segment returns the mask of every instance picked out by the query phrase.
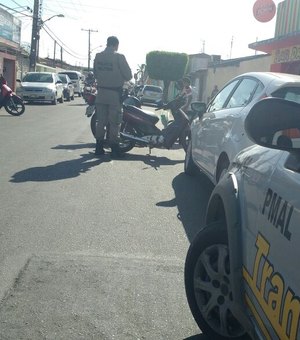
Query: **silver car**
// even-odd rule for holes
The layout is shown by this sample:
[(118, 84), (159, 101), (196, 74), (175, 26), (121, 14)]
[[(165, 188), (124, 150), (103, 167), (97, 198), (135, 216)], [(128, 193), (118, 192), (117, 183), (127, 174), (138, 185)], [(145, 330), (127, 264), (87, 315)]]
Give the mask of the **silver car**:
[(49, 102), (55, 106), (58, 102), (63, 103), (64, 100), (63, 95), (63, 86), (62, 82), (56, 73), (46, 72), (28, 72), (20, 83), (16, 90), (16, 92), (24, 101), (29, 102)]
[(228, 173), (224, 175), (211, 194), (207, 209), (205, 226), (195, 237), (189, 248), (185, 265), (185, 285), (188, 302), (193, 315), (201, 330), (212, 339), (251, 339), (294, 340), (300, 339), (300, 277), (298, 260), (300, 256), (300, 202), (299, 198), (300, 184), (300, 104), (277, 98), (266, 98), (255, 104), (245, 120), (245, 130), (254, 145), (241, 151), (234, 159)]
[(300, 76), (289, 74), (265, 72), (249, 72), (241, 75), (229, 81), (207, 106), (204, 114), (202, 117), (203, 112), (191, 123), (191, 138), (186, 155), (185, 162), (185, 173), (192, 174), (199, 170), (203, 173), (215, 184), (219, 181), (222, 176), (227, 170), (231, 162), (237, 153), (243, 149), (253, 144), (253, 143), (247, 136), (244, 129), (244, 121), (249, 111), (255, 103), (265, 97), (277, 97), (292, 100), (300, 103)]

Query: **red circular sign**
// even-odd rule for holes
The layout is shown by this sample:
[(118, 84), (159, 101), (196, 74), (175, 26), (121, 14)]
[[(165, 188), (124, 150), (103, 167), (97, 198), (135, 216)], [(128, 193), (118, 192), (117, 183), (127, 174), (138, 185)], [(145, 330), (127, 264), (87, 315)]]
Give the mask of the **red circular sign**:
[(253, 10), (253, 14), (256, 19), (257, 20), (261, 22), (267, 22), (271, 20), (272, 20), (276, 13), (276, 6), (273, 0), (258, 0), (254, 3)]

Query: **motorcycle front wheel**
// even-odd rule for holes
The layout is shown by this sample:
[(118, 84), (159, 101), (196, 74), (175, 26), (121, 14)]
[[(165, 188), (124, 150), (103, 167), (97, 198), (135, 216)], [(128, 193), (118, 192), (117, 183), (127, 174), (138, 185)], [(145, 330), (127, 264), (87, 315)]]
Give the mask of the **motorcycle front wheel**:
[(187, 152), (188, 146), (190, 139), (190, 129), (189, 127), (185, 129), (179, 137), (179, 142), (182, 146), (185, 152)]
[(25, 112), (25, 106), (22, 100), (18, 97), (14, 95), (11, 97), (10, 97), (4, 107), (6, 111), (10, 114), (14, 116), (19, 116)]

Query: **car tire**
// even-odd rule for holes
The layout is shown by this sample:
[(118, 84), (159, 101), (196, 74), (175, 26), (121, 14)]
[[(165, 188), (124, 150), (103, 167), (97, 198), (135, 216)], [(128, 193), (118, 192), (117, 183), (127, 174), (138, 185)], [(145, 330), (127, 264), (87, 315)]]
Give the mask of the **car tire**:
[(233, 303), (228, 244), (226, 229), (221, 222), (216, 222), (199, 231), (189, 248), (186, 258), (185, 267), (185, 287), (187, 299), (190, 309), (197, 324), (204, 334), (215, 340), (233, 339), (238, 340), (250, 339), (240, 322), (234, 317), (230, 309)]
[(191, 141), (190, 141), (187, 146), (187, 148), (185, 156), (184, 167), (184, 171), (186, 175), (193, 176), (197, 174), (198, 173), (198, 169), (196, 165), (193, 160), (192, 155), (192, 145)]

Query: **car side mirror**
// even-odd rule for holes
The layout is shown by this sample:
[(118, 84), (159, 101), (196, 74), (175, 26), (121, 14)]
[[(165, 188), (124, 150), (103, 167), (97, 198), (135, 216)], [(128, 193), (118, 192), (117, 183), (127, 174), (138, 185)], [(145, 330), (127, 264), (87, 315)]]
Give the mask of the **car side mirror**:
[(300, 104), (295, 102), (277, 98), (266, 98), (256, 103), (249, 112), (245, 120), (245, 130), (249, 138), (255, 143), (262, 146), (275, 149), (291, 151), (294, 150), (300, 150)]
[(21, 83), (21, 79), (16, 79), (16, 82)]
[(204, 102), (200, 102), (196, 101), (191, 103), (191, 107), (192, 111), (193, 111), (197, 114), (200, 119), (201, 119), (203, 115), (206, 111), (206, 104)]

